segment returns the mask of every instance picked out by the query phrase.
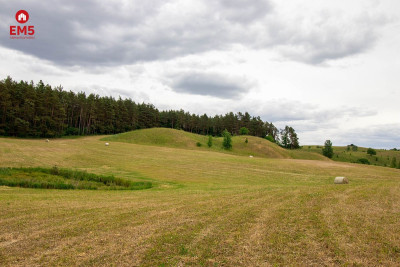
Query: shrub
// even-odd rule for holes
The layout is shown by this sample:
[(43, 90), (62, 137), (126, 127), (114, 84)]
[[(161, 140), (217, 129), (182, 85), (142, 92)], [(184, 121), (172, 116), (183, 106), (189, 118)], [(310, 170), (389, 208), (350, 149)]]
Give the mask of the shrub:
[(201, 147), (203, 145), (199, 142), (197, 142), (196, 145), (197, 147)]
[(117, 178), (111, 175), (111, 176), (98, 175), (80, 171), (64, 169), (58, 169), (55, 165), (52, 169), (42, 168), (0, 168), (0, 185), (19, 187), (34, 188), (57, 189), (91, 189), (89, 190), (98, 189), (125, 189), (136, 190), (150, 188), (152, 187), (152, 182), (134, 182), (120, 178)]
[(395, 168), (397, 167), (396, 161), (396, 157), (393, 157), (391, 163), (390, 167)]
[(50, 169), (50, 174), (55, 175), (59, 175), (59, 171), (57, 166), (53, 166), (51, 170)]
[(364, 158), (361, 158), (357, 160), (358, 163), (370, 165), (370, 163), (368, 159)]
[(270, 135), (268, 135), (264, 138), (271, 142), (275, 143), (275, 139)]
[(65, 132), (65, 135), (78, 135), (79, 133), (79, 129), (74, 127), (68, 127)]
[(239, 134), (242, 135), (248, 135), (249, 134), (249, 130), (245, 127), (241, 127), (239, 131)]
[(212, 143), (213, 143), (211, 134), (208, 138), (208, 142), (207, 143), (208, 147), (212, 147)]
[(248, 138), (246, 138), (245, 141), (246, 145), (248, 142)]
[(372, 156), (372, 155), (376, 155), (376, 150), (372, 148), (368, 148), (367, 153), (368, 154)]
[(225, 129), (222, 134), (223, 136), (223, 148), (226, 149), (231, 149), (232, 147), (232, 137), (230, 133)]

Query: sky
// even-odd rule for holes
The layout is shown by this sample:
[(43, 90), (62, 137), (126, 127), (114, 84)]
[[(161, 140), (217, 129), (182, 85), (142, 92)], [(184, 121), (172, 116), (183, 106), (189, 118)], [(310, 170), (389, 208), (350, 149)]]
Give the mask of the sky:
[[(172, 0), (60, 1), (18, 1), (0, 0), (0, 80), (10, 76), (15, 80), (40, 81), (55, 86), (62, 85), (64, 90), (127, 98), (153, 104), (160, 110), (183, 109), (192, 113), (213, 115), (231, 112), (248, 112), (282, 128), (286, 125), (292, 126), (299, 136), (301, 145), (322, 145), (327, 138), (335, 145), (355, 144), (361, 146), (380, 148), (400, 148), (400, 0), (340, 0), (332, 1), (310, 0), (213, 0)], [(10, 26), (19, 25), (14, 16), (21, 8), (29, 13), (29, 20), (25, 25), (35, 27), (35, 39), (10, 39)]]

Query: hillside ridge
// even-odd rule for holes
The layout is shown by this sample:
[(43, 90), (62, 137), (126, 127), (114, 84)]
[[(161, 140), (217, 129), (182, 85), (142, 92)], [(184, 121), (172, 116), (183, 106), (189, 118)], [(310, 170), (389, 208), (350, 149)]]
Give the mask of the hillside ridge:
[[(135, 144), (168, 147), (195, 150), (220, 152), (245, 156), (252, 156), (269, 158), (294, 159), (328, 160), (324, 157), (316, 153), (297, 150), (287, 150), (265, 139), (259, 137), (243, 135), (239, 136), (233, 136), (232, 139), (233, 146), (232, 150), (226, 150), (222, 148), (223, 137), (212, 137), (213, 143), (212, 147), (207, 147), (208, 136), (196, 134), (180, 130), (165, 128), (151, 128), (147, 129), (143, 129), (127, 132), (105, 137), (101, 139), (102, 141), (131, 143)], [(248, 143), (244, 143), (247, 138)]]

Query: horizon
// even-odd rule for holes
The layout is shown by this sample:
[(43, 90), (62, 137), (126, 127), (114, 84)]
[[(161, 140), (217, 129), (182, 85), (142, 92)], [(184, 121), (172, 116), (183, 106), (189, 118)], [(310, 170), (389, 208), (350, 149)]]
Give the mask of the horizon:
[[(352, 143), (347, 143), (349, 144), (341, 145), (337, 145), (333, 144), (333, 147), (345, 147), (351, 145), (355, 145), (362, 148), (371, 148), (384, 150), (388, 150), (399, 149), (396, 147), (390, 148), (386, 148), (372, 147), (364, 146)], [(96, 95), (100, 97), (108, 97), (112, 98), (116, 100), (120, 98), (124, 100), (129, 99), (138, 104), (144, 103), (145, 104), (154, 105), (151, 103), (141, 102), (136, 102), (135, 100), (128, 97), (119, 96), (117, 97), (110, 95), (105, 95), (90, 93)], [(223, 116), (233, 111), (227, 111), (227, 112), (219, 114), (215, 114), (211, 115), (206, 113), (190, 113), (199, 116), (206, 114), (208, 117)], [(323, 148), (324, 144), (306, 144), (300, 143), (300, 147), (315, 146), (321, 146), (321, 150)], [(33, 81), (34, 80), (28, 81), (19, 80), (21, 81), (12, 80), (14, 81), (20, 83), (18, 82), (32, 83), (36, 86), (41, 80), (37, 82)], [(44, 83), (44, 85), (50, 85), (53, 90), (57, 87), (62, 87), (60, 88), (64, 91), (71, 91), (67, 89), (66, 89), (61, 85), (55, 86), (48, 84)], [(245, 110), (241, 111), (233, 112), (235, 116), (240, 112), (243, 114), (247, 112), (249, 112)], [(166, 111), (170, 111), (166, 109), (160, 110), (156, 105), (155, 108), (161, 112)], [(76, 93), (83, 93), (87, 96), (90, 96), (84, 91), (80, 91), (82, 92), (73, 92)], [(258, 115), (256, 114), (250, 114), (251, 117), (258, 117)], [(262, 121), (274, 124), (273, 122), (266, 120)], [(156, 127), (152, 127), (155, 128), (164, 128), (160, 126)], [(282, 128), (278, 128), (279, 132), (283, 129)], [(178, 111), (183, 109), (177, 109), (174, 111)], [(10, 78), (12, 79), (13, 78), (9, 76), (6, 78)], [(175, 129), (177, 130), (181, 130), (185, 131), (182, 129)], [(143, 128), (146, 129), (151, 129), (149, 128)], [(11, 136), (6, 136), (9, 137), (13, 137)], [(59, 137), (54, 137), (57, 138), (61, 138)], [(186, 112), (188, 111), (183, 110)], [(136, 129), (139, 130), (141, 129)]]

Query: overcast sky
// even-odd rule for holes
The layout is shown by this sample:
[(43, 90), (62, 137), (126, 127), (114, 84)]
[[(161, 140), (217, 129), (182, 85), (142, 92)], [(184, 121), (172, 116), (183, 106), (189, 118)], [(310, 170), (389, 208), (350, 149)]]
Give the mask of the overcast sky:
[[(354, 144), (367, 147), (386, 148), (400, 148), (400, 0), (340, 0), (332, 1), (310, 0), (216, 0), (212, 1), (190, 0), (65, 1), (20, 1), (0, 0), (0, 80), (10, 75), (13, 79), (37, 82), (41, 80), (53, 86), (61, 85), (67, 90), (95, 93), (104, 96), (129, 97), (138, 102), (152, 103), (159, 109), (182, 109), (194, 113), (221, 114), (243, 111), (273, 123), (279, 128), (289, 125), (294, 127), (300, 138), (301, 145), (321, 144), (328, 138), (336, 145)], [(27, 24), (35, 27), (35, 40), (10, 40), (9, 25), (17, 25), (14, 14), (22, 8), (30, 14)]]

